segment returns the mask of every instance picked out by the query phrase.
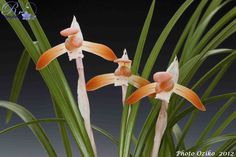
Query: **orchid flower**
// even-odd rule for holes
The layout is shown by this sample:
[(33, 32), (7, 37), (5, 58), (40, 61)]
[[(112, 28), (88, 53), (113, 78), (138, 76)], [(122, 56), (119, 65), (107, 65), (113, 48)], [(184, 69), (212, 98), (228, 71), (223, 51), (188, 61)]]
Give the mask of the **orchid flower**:
[(198, 109), (202, 111), (206, 111), (206, 110), (200, 99), (195, 92), (188, 88), (178, 84), (179, 72), (178, 61), (176, 57), (174, 60), (165, 72), (158, 72), (153, 75), (153, 79), (155, 82), (144, 86), (136, 90), (126, 101), (127, 104), (133, 104), (141, 99), (146, 96), (148, 96), (152, 94), (156, 94), (156, 99), (158, 99), (162, 100), (162, 103), (158, 118), (157, 118), (155, 134), (154, 141), (153, 149), (152, 152), (151, 157), (158, 157), (158, 154), (161, 141), (167, 125), (167, 113), (168, 105), (171, 95), (174, 93), (183, 97), (189, 101)]
[(83, 62), (82, 60), (84, 56), (82, 52), (82, 50), (92, 53), (101, 57), (107, 60), (112, 61), (116, 59), (117, 58), (116, 56), (110, 48), (102, 44), (95, 43), (83, 40), (83, 35), (82, 35), (80, 27), (75, 17), (74, 17), (70, 28), (65, 29), (59, 33), (63, 36), (67, 38), (65, 42), (65, 43), (60, 44), (48, 50), (40, 57), (36, 66), (36, 70), (40, 70), (47, 66), (52, 61), (61, 55), (67, 52), (70, 61), (71, 60), (76, 59), (76, 64), (79, 76), (77, 90), (78, 100), (78, 104), (81, 115), (83, 117), (85, 126), (87, 132), (94, 152), (95, 156), (97, 156), (96, 146), (95, 143), (91, 126), (90, 117), (90, 107), (86, 89), (84, 71)]
[(150, 82), (140, 76), (134, 75), (133, 75), (131, 71), (131, 66), (132, 62), (129, 58), (126, 50), (125, 48), (122, 57), (115, 60), (113, 61), (118, 64), (118, 68), (116, 69), (114, 73), (103, 74), (101, 75), (96, 76), (88, 81), (86, 87), (88, 92), (89, 91), (93, 91), (105, 86), (112, 84), (114, 84), (114, 86), (121, 86), (122, 88), (122, 100), (124, 105), (124, 103), (127, 90), (128, 84), (130, 84), (137, 88), (139, 88), (149, 83)]

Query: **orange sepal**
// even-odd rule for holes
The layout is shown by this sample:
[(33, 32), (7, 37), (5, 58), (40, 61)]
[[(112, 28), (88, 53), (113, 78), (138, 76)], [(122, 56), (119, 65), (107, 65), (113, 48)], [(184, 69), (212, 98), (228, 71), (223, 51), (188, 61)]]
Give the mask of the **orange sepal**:
[(146, 85), (150, 83), (149, 81), (141, 77), (136, 75), (133, 75), (129, 77), (129, 83), (134, 86), (134, 87), (139, 88)]
[(114, 74), (112, 73), (107, 73), (109, 74), (105, 74), (96, 76), (88, 81), (86, 85), (87, 92), (88, 91), (93, 91), (105, 86), (109, 85), (110, 84), (114, 84), (115, 78)]
[(48, 64), (59, 56), (65, 53), (66, 53), (67, 49), (66, 51), (65, 44), (63, 43), (61, 44), (60, 44), (48, 50), (41, 55), (36, 65), (36, 70), (40, 70), (46, 67)]
[(154, 93), (155, 93), (156, 83), (155, 81), (155, 83), (151, 83), (142, 87), (138, 89), (130, 96), (128, 98), (126, 101), (126, 104), (133, 104), (137, 102), (141, 99)]
[(190, 89), (181, 85), (177, 84), (175, 84), (174, 91), (174, 93), (183, 97), (193, 104), (195, 107), (202, 111), (206, 111), (206, 109), (204, 105), (202, 103), (200, 99), (196, 93)]
[(111, 50), (113, 49), (111, 49), (105, 45), (91, 42), (87, 41), (83, 41), (81, 48), (82, 50), (92, 53), (101, 57), (105, 59), (111, 61), (115, 61), (113, 60), (117, 59), (117, 57), (113, 51)]

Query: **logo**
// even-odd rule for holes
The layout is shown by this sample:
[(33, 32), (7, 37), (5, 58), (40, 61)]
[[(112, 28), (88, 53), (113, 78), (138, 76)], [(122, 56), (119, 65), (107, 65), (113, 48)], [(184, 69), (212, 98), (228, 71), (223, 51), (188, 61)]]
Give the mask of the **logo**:
[[(27, 3), (23, 5), (25, 6), (20, 6), (19, 2), (14, 1), (10, 1), (6, 3), (2, 6), (1, 10), (2, 8), (1, 14), (6, 18), (18, 18), (24, 20), (31, 20), (35, 18), (36, 18), (37, 8), (36, 4), (32, 2), (27, 2)], [(31, 7), (34, 12), (34, 14), (31, 14), (30, 11)], [(21, 9), (22, 8), (24, 9)]]

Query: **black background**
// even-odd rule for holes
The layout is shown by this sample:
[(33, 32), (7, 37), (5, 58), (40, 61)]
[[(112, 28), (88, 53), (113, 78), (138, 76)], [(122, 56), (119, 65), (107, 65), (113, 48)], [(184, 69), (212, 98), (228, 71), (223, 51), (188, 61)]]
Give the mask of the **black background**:
[[(36, 14), (52, 45), (60, 44), (65, 39), (59, 35), (59, 31), (70, 26), (74, 14), (80, 24), (85, 40), (106, 44), (116, 52), (117, 56), (121, 56), (124, 48), (126, 48), (131, 59), (133, 57), (141, 30), (151, 2), (147, 0), (134, 1), (90, 1), (78, 1), (68, 0), (64, 2), (58, 1), (38, 1), (34, 0), (38, 10)], [(91, 113), (92, 123), (112, 133), (115, 137), (119, 137), (120, 122), (122, 110), (121, 97), (121, 89), (110, 86), (89, 94), (91, 105)], [(17, 37), (4, 18), (0, 18), (0, 43), (1, 47), (0, 66), (0, 100), (7, 100), (10, 92), (11, 84), (16, 66), (22, 51), (23, 47)], [(34, 63), (31, 63), (26, 78), (20, 98), (18, 103), (30, 110), (37, 118), (43, 118), (54, 117), (53, 110), (48, 91), (35, 67)], [(28, 128), (22, 128), (0, 136), (0, 157), (9, 157), (13, 156), (24, 157), (39, 157), (46, 156), (42, 148), (31, 132)], [(184, 1), (182, 0), (158, 0), (156, 4), (154, 14), (142, 61), (141, 69), (158, 36), (174, 13)], [(165, 70), (170, 56), (177, 41), (186, 23), (199, 1), (196, 0), (185, 13), (174, 28), (162, 49), (153, 71)], [(95, 75), (114, 71), (116, 65), (91, 54), (85, 53), (84, 64), (86, 72), (86, 78), (88, 79)], [(200, 114), (185, 141), (189, 146), (193, 144), (200, 132), (217, 110), (226, 101), (222, 101), (207, 108), (207, 112)], [(77, 74), (74, 62), (69, 62), (68, 57), (65, 55), (58, 58), (74, 94), (76, 97), (76, 92)], [(235, 81), (234, 71), (236, 67), (234, 64), (225, 75), (211, 95), (235, 91)], [(99, 156), (106, 157), (117, 156), (117, 147), (105, 138), (99, 134), (95, 133)], [(56, 124), (44, 124), (46, 130), (52, 140), (55, 147), (60, 157), (65, 156), (59, 133)], [(211, 58), (201, 67), (193, 81), (194, 82), (211, 67), (218, 61), (224, 57), (224, 55), (220, 55)], [(144, 100), (141, 106), (137, 121), (137, 132), (139, 131), (151, 106)], [(4, 124), (5, 109), (0, 109), (0, 130), (21, 121), (16, 115), (9, 125)], [(227, 39), (219, 48), (230, 48), (235, 49), (235, 35)], [(233, 1), (218, 13), (211, 23), (212, 24), (228, 10), (236, 5)], [(236, 131), (235, 125), (231, 124), (224, 132), (231, 133)], [(234, 103), (231, 108), (224, 114), (222, 120), (236, 109)], [(74, 155), (79, 154), (73, 141)], [(204, 87), (198, 91), (199, 95), (203, 94)], [(182, 125), (187, 121), (186, 117), (180, 124)], [(27, 28), (29, 28), (26, 21), (22, 21)]]

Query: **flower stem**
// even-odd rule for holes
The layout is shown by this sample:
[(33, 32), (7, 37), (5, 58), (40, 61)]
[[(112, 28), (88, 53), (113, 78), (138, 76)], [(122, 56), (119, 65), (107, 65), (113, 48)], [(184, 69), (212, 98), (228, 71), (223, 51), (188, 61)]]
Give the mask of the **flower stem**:
[[(124, 85), (122, 85), (122, 102), (124, 107), (125, 103), (127, 91), (127, 89), (128, 87)], [(128, 106), (128, 110), (127, 123), (129, 118), (129, 117), (131, 110), (130, 106), (129, 108)]]
[(167, 123), (167, 115), (168, 103), (166, 101), (162, 101), (161, 109), (160, 110), (156, 124), (155, 135), (154, 139), (154, 143), (152, 152), (151, 157), (158, 157), (159, 150), (162, 138), (164, 133), (166, 129)]
[(91, 126), (90, 117), (90, 106), (88, 97), (86, 89), (85, 78), (84, 72), (83, 61), (81, 57), (78, 57), (76, 60), (76, 64), (79, 76), (78, 83), (77, 93), (78, 95), (78, 106), (82, 116), (84, 120), (84, 124), (90, 140), (95, 156), (97, 156), (96, 146), (92, 130)]

